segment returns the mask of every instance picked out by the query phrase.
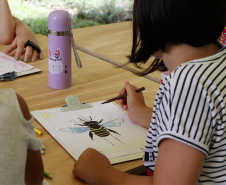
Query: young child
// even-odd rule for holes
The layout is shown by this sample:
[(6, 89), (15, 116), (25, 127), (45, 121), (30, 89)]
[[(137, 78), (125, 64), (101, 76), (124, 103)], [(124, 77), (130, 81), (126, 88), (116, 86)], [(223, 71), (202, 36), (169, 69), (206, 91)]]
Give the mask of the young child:
[[(24, 50), (25, 43), (29, 40), (33, 42), (38, 46), (38, 42), (36, 38), (34, 33), (31, 31), (27, 25), (15, 17), (12, 16), (11, 13), (7, 0), (1, 0), (0, 3), (0, 25), (1, 23), (0, 31), (1, 35), (0, 36), (0, 44), (10, 44), (10, 45), (5, 52), (7, 55), (11, 52), (16, 49), (15, 56), (16, 60), (20, 60), (19, 59)], [(36, 61), (37, 57), (38, 57), (43, 60), (43, 55), (41, 51), (38, 55), (37, 50), (33, 50), (31, 46), (27, 46), (26, 49), (24, 57), (24, 61), (27, 62), (31, 59), (33, 62)]]
[(34, 128), (33, 123), (34, 119), (31, 115), (28, 108), (26, 103), (22, 97), (14, 92), (12, 89), (0, 89), (0, 144), (1, 148), (0, 153), (0, 184), (9, 185), (21, 185), (26, 183), (28, 185), (41, 185), (44, 177), (44, 173), (42, 160), (40, 152), (40, 146), (42, 145), (42, 141), (35, 136)]
[(225, 143), (226, 133), (226, 88), (225, 84), (226, 64), (226, 49), (217, 41), (224, 28), (226, 21), (226, 0), (134, 0), (133, 21), (133, 46), (131, 54), (129, 57), (129, 62), (139, 66), (140, 63), (146, 63), (150, 56), (162, 57), (163, 61), (156, 59), (143, 74), (146, 74), (156, 70), (162, 70), (165, 65), (170, 72), (170, 74), (162, 83), (157, 94), (153, 110), (146, 106), (142, 93), (135, 93), (136, 87), (127, 82), (118, 95), (128, 93), (128, 97), (119, 101), (122, 108), (127, 111), (130, 119), (141, 126), (149, 128), (143, 160), (149, 176), (138, 176), (124, 173), (112, 167), (107, 158), (103, 155), (95, 150), (90, 148), (83, 152), (74, 166), (73, 172), (74, 176), (79, 177), (89, 184), (107, 185), (116, 184), (147, 184), (168, 185), (226, 184), (226, 147)]

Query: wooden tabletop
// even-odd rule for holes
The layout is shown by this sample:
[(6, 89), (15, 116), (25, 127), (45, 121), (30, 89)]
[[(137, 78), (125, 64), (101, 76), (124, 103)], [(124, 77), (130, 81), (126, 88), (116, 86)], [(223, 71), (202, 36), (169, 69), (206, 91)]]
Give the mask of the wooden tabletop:
[[(101, 101), (115, 97), (123, 87), (125, 81), (128, 81), (138, 87), (138, 88), (143, 86), (147, 89), (143, 92), (147, 106), (153, 107), (154, 101), (159, 85), (155, 82), (135, 75), (130, 72), (120, 68), (118, 68), (111, 64), (79, 51), (78, 52), (83, 65), (82, 69), (78, 69), (73, 56), (72, 57), (72, 87), (67, 89), (61, 90), (51, 89), (48, 85), (48, 37), (39, 34), (36, 35), (44, 55), (44, 59), (28, 63), (42, 70), (41, 73), (29, 75), (30, 76), (19, 77), (12, 81), (6, 82), (0, 82), (0, 88), (12, 88), (25, 99), (31, 111), (59, 107), (65, 104), (65, 99), (67, 95), (74, 95), (78, 97), (81, 102), (90, 102)], [(132, 22), (125, 22), (85, 28), (75, 29), (73, 31), (75, 42), (78, 45), (123, 64), (127, 61), (126, 55), (129, 55), (132, 44)], [(55, 178), (53, 180), (45, 179), (53, 185), (75, 185), (86, 184), (78, 178), (73, 177), (72, 172), (73, 166), (75, 161), (37, 121), (33, 121), (36, 128), (43, 132), (43, 136), (36, 135), (38, 138), (42, 139), (46, 149), (46, 154), (42, 156), (45, 170), (47, 172)], [(116, 164), (115, 163), (114, 167), (128, 173), (138, 174), (144, 171), (142, 159), (137, 160)], [(156, 78), (160, 79), (160, 72), (156, 72), (151, 75)], [(2, 52), (8, 47), (0, 44), (0, 51)]]

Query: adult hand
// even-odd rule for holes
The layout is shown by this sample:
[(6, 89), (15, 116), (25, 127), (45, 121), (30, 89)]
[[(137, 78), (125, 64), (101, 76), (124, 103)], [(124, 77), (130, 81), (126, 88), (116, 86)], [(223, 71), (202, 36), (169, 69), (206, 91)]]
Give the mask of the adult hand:
[(105, 156), (94, 149), (90, 148), (88, 148), (80, 155), (79, 159), (75, 162), (74, 167), (72, 172), (75, 177), (79, 177), (80, 178), (89, 184), (100, 184), (97, 182), (101, 182), (102, 181), (104, 177), (109, 176), (109, 175), (114, 168), (112, 166), (106, 156)]
[(132, 85), (128, 82), (125, 82), (125, 87), (119, 92), (119, 96), (124, 94), (127, 93), (127, 97), (123, 98), (118, 101), (120, 105), (123, 110), (127, 111), (129, 117), (131, 121), (140, 125), (146, 128), (148, 128), (149, 127), (152, 115), (152, 109), (146, 106), (142, 92), (138, 92), (138, 94), (135, 90), (138, 88), (136, 86)]
[(26, 62), (28, 62), (30, 60), (34, 62), (37, 58), (38, 57), (41, 59), (43, 59), (43, 54), (41, 51), (38, 55), (37, 50), (32, 50), (34, 49), (30, 46), (26, 47), (26, 50), (24, 50), (24, 47), (27, 41), (29, 40), (36, 44), (37, 45), (39, 45), (34, 33), (33, 32), (27, 25), (20, 20), (15, 17), (14, 16), (15, 25), (16, 23), (15, 37), (13, 41), (10, 45), (5, 52), (7, 54), (11, 53), (12, 51), (16, 49), (15, 56), (16, 60), (19, 60), (20, 56), (25, 52), (24, 59), (22, 59)]
[(34, 50), (31, 46), (27, 46), (25, 50), (24, 47), (27, 41), (29, 40), (36, 44), (37, 45), (39, 45), (37, 40), (33, 32), (31, 31), (27, 32), (21, 33), (18, 35), (17, 34), (13, 41), (10, 45), (5, 52), (7, 54), (11, 53), (12, 51), (16, 49), (15, 56), (16, 60), (19, 60), (20, 56), (25, 52), (23, 60), (26, 62), (27, 62), (30, 60), (34, 62), (37, 58), (42, 59), (43, 59), (43, 53), (41, 52), (38, 54), (37, 50)]

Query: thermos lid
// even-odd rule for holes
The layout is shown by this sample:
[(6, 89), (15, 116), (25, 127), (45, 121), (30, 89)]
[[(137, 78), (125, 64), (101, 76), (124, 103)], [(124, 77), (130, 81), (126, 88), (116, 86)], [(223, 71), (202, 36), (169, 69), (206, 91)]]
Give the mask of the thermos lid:
[(56, 11), (52, 11), (49, 15), (48, 20), (48, 29), (52, 31), (68, 31), (69, 28), (71, 28), (71, 18), (70, 14), (66, 11), (62, 10), (54, 10)]

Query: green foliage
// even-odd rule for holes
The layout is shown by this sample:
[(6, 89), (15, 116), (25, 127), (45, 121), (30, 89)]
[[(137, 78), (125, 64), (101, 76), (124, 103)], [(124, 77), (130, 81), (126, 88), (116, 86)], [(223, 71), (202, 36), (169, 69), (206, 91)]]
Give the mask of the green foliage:
[(74, 19), (72, 19), (72, 29), (77, 28), (88, 27), (102, 25), (100, 23), (90, 20), (86, 20), (78, 18)]
[(47, 35), (48, 29), (48, 16), (50, 12), (56, 9), (62, 9), (67, 11), (71, 14), (72, 20), (72, 28), (77, 28), (93, 26), (104, 24), (126, 21), (131, 20), (132, 4), (133, 0), (72, 0), (14, 0), (8, 0), (12, 14), (27, 24), (36, 34), (41, 33), (39, 34)]
[(102, 24), (105, 24), (119, 22), (130, 20), (131, 20), (131, 17), (127, 9), (129, 8), (127, 7), (122, 7), (116, 6), (115, 0), (108, 0), (108, 3), (103, 3), (98, 6), (97, 5), (93, 6), (89, 5), (91, 4), (86, 4), (80, 5), (81, 7), (79, 12), (78, 15), (79, 18), (93, 20)]
[(27, 24), (33, 32), (37, 34), (39, 33), (45, 35), (47, 35), (48, 29), (48, 16), (50, 12), (48, 9), (41, 7), (35, 4), (31, 4), (27, 3), (22, 0), (8, 0), (12, 14)]

